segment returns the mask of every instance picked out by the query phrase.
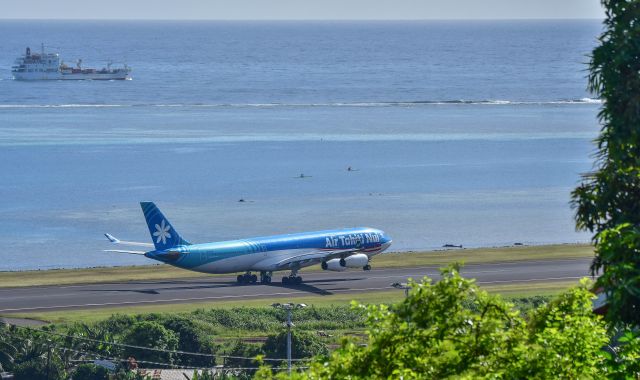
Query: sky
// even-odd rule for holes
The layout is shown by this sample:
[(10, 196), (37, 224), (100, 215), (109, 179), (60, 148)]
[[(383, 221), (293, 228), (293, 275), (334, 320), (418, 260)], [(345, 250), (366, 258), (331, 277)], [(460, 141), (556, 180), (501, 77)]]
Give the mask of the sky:
[(5, 19), (138, 19), (203, 20), (399, 20), (432, 19), (517, 19), (544, 18), (561, 19), (590, 18), (600, 19), (605, 16), (599, 0), (176, 0), (21, 0), (17, 1), (3, 0), (1, 8), (0, 18)]

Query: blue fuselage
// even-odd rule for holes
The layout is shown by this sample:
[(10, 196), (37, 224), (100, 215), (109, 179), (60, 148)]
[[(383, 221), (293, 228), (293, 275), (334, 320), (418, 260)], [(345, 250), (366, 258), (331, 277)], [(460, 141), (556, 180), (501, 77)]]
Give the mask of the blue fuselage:
[(382, 252), (390, 246), (392, 240), (382, 231), (371, 228), (355, 228), (349, 229), (334, 230), (272, 236), (201, 244), (181, 245), (165, 250), (156, 250), (145, 253), (145, 256), (181, 268), (208, 273), (231, 273), (241, 271), (270, 271), (295, 269), (320, 263), (331, 257), (340, 257), (342, 251), (346, 256), (354, 252), (366, 254), (369, 258)]

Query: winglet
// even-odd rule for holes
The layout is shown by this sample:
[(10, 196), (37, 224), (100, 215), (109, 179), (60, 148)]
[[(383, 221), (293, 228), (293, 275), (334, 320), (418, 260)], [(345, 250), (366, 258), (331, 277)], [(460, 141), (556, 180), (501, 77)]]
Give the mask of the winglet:
[(121, 241), (113, 236), (107, 233), (104, 233), (105, 237), (112, 243), (118, 243)]

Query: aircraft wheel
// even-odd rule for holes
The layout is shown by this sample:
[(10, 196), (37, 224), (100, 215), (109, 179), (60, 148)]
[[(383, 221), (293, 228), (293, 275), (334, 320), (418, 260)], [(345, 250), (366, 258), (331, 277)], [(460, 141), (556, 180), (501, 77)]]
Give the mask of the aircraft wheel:
[(289, 277), (283, 277), (282, 280), (282, 284), (284, 285), (288, 285), (289, 283)]
[(340, 266), (345, 267), (346, 267), (346, 262), (344, 258), (341, 258), (339, 262)]
[(254, 273), (254, 275), (252, 275), (249, 277), (250, 283), (252, 283), (253, 284), (257, 282), (257, 277)]
[(237, 282), (238, 284), (242, 284), (244, 281), (244, 276), (242, 275), (238, 275), (237, 278)]
[(265, 276), (264, 281), (264, 283), (269, 284), (271, 283), (272, 279), (270, 276)]
[(298, 276), (293, 278), (293, 282), (298, 285), (302, 283), (302, 277)]
[(368, 264), (364, 266), (363, 269), (363, 270), (367, 271), (371, 270), (371, 266)]

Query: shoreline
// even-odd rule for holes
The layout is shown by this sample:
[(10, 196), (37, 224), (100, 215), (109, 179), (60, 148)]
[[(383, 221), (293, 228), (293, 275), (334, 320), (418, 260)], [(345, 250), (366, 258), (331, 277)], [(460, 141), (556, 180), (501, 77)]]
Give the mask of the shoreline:
[[(372, 260), (372, 267), (377, 268), (397, 268), (419, 266), (437, 266), (441, 267), (454, 262), (462, 262), (466, 264), (518, 261), (584, 259), (593, 257), (593, 247), (589, 244), (555, 244), (528, 246), (524, 245), (501, 247), (477, 248), (460, 248), (423, 251), (390, 252), (375, 256)], [(118, 266), (66, 269), (53, 269), (0, 272), (0, 288), (86, 284), (149, 280), (184, 279), (189, 278), (227, 276), (229, 274), (209, 274), (190, 271), (163, 264), (152, 263), (148, 265)], [(319, 265), (304, 269), (305, 272), (316, 272), (321, 271)], [(403, 256), (399, 261), (398, 256)]]

